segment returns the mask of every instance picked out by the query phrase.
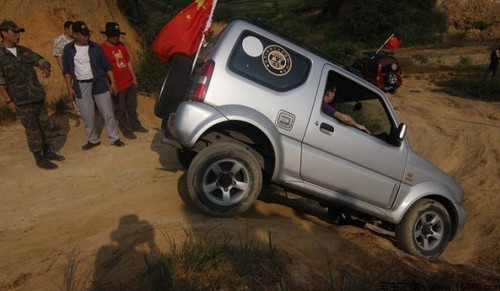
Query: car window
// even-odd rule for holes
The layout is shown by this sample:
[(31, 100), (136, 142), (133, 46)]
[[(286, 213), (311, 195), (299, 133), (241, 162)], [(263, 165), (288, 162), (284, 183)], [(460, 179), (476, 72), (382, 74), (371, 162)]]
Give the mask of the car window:
[(303, 84), (306, 80), (309, 74), (311, 63), (309, 59), (297, 53), (291, 49), (264, 37), (249, 31), (244, 31), (237, 40), (229, 59), (229, 66), (230, 70), (244, 77), (276, 91), (282, 92), (290, 90)]
[[(211, 35), (208, 39), (202, 46), (198, 58), (201, 63), (204, 63), (209, 56), (210, 56), (217, 45), (219, 41), (221, 36), (223, 35), (223, 31), (218, 34), (214, 36), (215, 35)], [(223, 29), (225, 30), (227, 27)]]
[(366, 126), (374, 135), (381, 135), (385, 136), (390, 134), (392, 126), (391, 119), (385, 104), (377, 93), (361, 85), (354, 81), (339, 74), (334, 71), (330, 71), (328, 75), (327, 88), (336, 83), (336, 94), (331, 104), (337, 111), (350, 115), (355, 121)]
[(393, 71), (391, 65), (392, 67), (393, 62), (389, 63), (387, 63), (382, 65), (382, 72), (384, 73), (388, 73)]

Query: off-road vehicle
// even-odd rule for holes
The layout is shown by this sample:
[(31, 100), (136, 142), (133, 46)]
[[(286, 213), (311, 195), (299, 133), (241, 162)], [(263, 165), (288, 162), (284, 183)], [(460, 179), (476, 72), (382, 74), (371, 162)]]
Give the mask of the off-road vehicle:
[(401, 65), (392, 52), (384, 51), (375, 52), (371, 51), (372, 52), (365, 52), (363, 57), (356, 61), (353, 66), (365, 79), (385, 92), (389, 92), (394, 93), (402, 84), (402, 72)]
[[(413, 151), (405, 136), (407, 126), (400, 122), (386, 95), (373, 85), (331, 62), (260, 26), (239, 20), (232, 23), (209, 45), (200, 54), (199, 61), (193, 66), (193, 59), (180, 55), (174, 56), (155, 108), (155, 114), (163, 119), (162, 129), (167, 142), (177, 147), (180, 160), (187, 168), (188, 201), (208, 215), (222, 217), (238, 215), (251, 207), (259, 196), (264, 183), (270, 183), (313, 199), (330, 208), (361, 215), (367, 221), (382, 221), (381, 225), (394, 231), (395, 239), (403, 250), (422, 257), (435, 258), (441, 254), (449, 241), (457, 235), (464, 225), (467, 215), (461, 205), (463, 192), (456, 181)], [(321, 110), (325, 89), (332, 84), (336, 83), (336, 96), (332, 105), (366, 126), (373, 134), (368, 134), (340, 122)]]

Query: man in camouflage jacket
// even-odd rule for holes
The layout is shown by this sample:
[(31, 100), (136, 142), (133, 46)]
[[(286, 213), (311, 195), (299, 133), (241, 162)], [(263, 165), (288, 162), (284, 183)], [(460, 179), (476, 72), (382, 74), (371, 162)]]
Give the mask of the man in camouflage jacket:
[(48, 78), (50, 75), (51, 64), (40, 55), (23, 46), (18, 45), (20, 38), (20, 33), (26, 31), (11, 20), (4, 20), (0, 25), (0, 32), (2, 41), (0, 45), (0, 91), (8, 108), (15, 114), (19, 115), (22, 125), (25, 127), (29, 150), (34, 154), (37, 166), (44, 169), (54, 169), (58, 166), (50, 161), (53, 160), (60, 161), (65, 159), (63, 156), (59, 155), (52, 150), (52, 146), (48, 141), (48, 135), (51, 129), (47, 108), (45, 101), (45, 92), (43, 87), (39, 81), (34, 68), (35, 66), (39, 68), (43, 71), (43, 77)]

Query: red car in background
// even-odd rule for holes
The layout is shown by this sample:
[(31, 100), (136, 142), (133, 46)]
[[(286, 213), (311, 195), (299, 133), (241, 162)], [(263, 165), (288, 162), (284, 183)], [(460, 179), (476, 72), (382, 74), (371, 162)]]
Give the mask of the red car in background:
[(385, 92), (394, 93), (402, 84), (402, 70), (399, 61), (394, 57), (394, 53), (385, 51), (379, 51), (378, 53), (374, 52), (366, 52), (362, 58), (356, 61), (353, 67), (367, 80)]

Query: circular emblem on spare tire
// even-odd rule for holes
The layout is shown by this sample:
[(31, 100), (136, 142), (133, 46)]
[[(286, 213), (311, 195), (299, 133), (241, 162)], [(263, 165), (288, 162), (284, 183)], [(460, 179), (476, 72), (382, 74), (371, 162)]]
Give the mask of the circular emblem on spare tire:
[(265, 67), (271, 74), (278, 76), (283, 76), (289, 73), (291, 69), (292, 65), (292, 61), (290, 56), (288, 52), (283, 48), (279, 46), (275, 45), (270, 45), (264, 49), (262, 56), (262, 60)]

